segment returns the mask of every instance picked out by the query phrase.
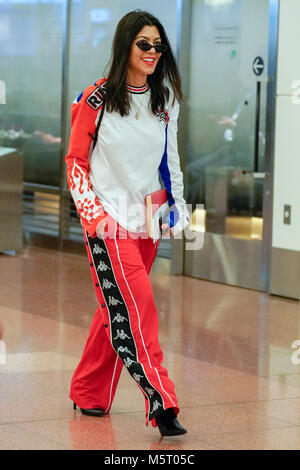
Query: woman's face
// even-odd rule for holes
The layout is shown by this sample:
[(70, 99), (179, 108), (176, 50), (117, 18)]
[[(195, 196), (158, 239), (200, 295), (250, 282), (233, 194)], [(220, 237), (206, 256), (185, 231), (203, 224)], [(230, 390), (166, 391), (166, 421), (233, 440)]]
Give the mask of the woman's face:
[[(129, 74), (129, 78), (137, 75), (146, 79), (145, 76), (154, 73), (156, 66), (161, 55), (161, 53), (157, 53), (153, 47), (150, 51), (144, 51), (139, 48), (136, 44), (137, 41), (141, 41), (143, 40), (149, 43), (154, 44), (161, 43), (159, 31), (156, 26), (149, 26), (147, 25), (142, 28), (135, 38), (132, 45), (130, 57), (128, 67)], [(146, 59), (152, 59), (147, 61)]]

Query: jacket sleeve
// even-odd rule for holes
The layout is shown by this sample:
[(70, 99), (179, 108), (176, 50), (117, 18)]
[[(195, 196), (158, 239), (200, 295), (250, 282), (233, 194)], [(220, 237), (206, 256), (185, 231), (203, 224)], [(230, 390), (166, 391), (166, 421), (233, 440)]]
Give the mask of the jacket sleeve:
[[(169, 112), (168, 121), (166, 127), (166, 138), (165, 149), (159, 169), (160, 175), (163, 181), (168, 197), (168, 203), (170, 211), (166, 219), (166, 221), (170, 227), (176, 226), (182, 231), (190, 222), (190, 216), (183, 194), (184, 187), (183, 184), (183, 176), (180, 165), (180, 158), (178, 152), (177, 134), (178, 126), (177, 122), (179, 113), (179, 101), (175, 98), (174, 106), (168, 105)], [(169, 104), (173, 101), (170, 99)]]
[(96, 234), (96, 228), (100, 220), (104, 218), (106, 214), (99, 200), (93, 190), (89, 177), (89, 172), (90, 168), (89, 161), (89, 157), (92, 150), (92, 140), (96, 127), (96, 122), (99, 109), (96, 110), (91, 107), (86, 100), (91, 96), (97, 87), (90, 86), (73, 101), (71, 108), (71, 133), (69, 141), (68, 152), (65, 158), (67, 169), (67, 177), (68, 185), (76, 207), (80, 217), (82, 226), (93, 238)]

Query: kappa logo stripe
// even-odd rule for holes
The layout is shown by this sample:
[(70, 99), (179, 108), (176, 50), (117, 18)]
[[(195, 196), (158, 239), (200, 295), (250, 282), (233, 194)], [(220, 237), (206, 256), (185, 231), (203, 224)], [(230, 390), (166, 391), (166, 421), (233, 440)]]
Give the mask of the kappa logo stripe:
[[(164, 410), (164, 403), (161, 395), (149, 381), (145, 373), (143, 366), (139, 361), (136, 347), (130, 323), (130, 319), (128, 309), (118, 285), (110, 259), (107, 247), (102, 237), (97, 237), (93, 238), (86, 232), (90, 253), (93, 260), (95, 270), (107, 307), (110, 319), (111, 337), (112, 346), (133, 378), (149, 400), (149, 421), (158, 413), (155, 412)], [(97, 271), (96, 267), (100, 265), (110, 268), (105, 271)], [(102, 285), (109, 283), (111, 287), (103, 290)], [(113, 297), (114, 301), (110, 302)]]

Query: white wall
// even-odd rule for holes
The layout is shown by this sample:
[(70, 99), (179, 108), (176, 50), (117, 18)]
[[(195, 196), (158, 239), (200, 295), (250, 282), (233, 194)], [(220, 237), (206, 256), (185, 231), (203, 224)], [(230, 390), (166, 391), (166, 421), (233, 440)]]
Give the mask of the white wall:
[[(273, 234), (272, 246), (300, 252), (300, 21), (300, 0), (280, 0), (279, 28), (278, 63), (277, 78), (276, 120), (274, 175)], [(284, 225), (283, 220), (284, 204), (291, 204), (292, 210), (291, 225)], [(293, 84), (297, 86), (296, 90), (292, 88)], [(298, 79), (299, 83), (295, 83)]]

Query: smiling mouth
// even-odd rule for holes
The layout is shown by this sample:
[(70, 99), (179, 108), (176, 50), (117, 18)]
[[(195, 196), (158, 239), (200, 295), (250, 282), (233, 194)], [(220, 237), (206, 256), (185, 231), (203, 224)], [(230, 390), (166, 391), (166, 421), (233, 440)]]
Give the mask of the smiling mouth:
[(146, 64), (149, 65), (153, 65), (155, 61), (154, 57), (153, 59), (146, 59), (142, 58), (141, 60)]

